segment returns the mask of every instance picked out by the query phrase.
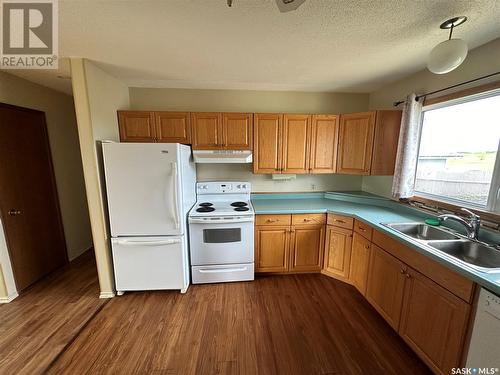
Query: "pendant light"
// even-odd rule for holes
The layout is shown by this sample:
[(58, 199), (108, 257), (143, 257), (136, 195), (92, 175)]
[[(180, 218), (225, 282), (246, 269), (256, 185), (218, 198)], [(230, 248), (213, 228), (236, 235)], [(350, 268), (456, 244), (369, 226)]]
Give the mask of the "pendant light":
[(450, 29), (449, 39), (435, 46), (430, 53), (427, 66), (432, 73), (439, 74), (445, 74), (457, 68), (466, 58), (468, 51), (467, 43), (461, 39), (452, 39), (452, 35), (454, 28), (464, 23), (468, 18), (464, 16), (460, 16), (449, 19), (440, 25), (440, 29)]

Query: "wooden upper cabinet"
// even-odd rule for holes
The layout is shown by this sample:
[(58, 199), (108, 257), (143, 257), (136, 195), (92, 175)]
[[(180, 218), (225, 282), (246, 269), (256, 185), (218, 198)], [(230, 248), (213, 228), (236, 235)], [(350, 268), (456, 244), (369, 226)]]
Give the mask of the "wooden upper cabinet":
[(195, 149), (207, 150), (214, 149), (220, 149), (223, 145), (223, 131), (221, 114), (212, 112), (197, 112), (195, 113), (191, 113), (192, 139), (192, 148)]
[(141, 111), (118, 111), (118, 121), (119, 125), (120, 141), (125, 142), (155, 142), (156, 135), (155, 120), (153, 112)]
[(279, 273), (288, 271), (289, 255), (290, 227), (288, 226), (255, 226), (255, 272), (275, 272)]
[(400, 320), (407, 266), (406, 265), (377, 246), (372, 244), (367, 285), (366, 298), (394, 329), (398, 330)]
[(430, 367), (437, 374), (450, 374), (452, 368), (461, 367), (461, 356), (467, 329), (470, 310), (470, 305), (416, 271), (408, 268), (408, 277), (405, 283), (404, 299), (399, 332), (401, 336), (408, 344)]
[(354, 286), (364, 295), (366, 294), (367, 281), (369, 262), (371, 246), (371, 242), (357, 233), (354, 233), (353, 238), (351, 256), (349, 279)]
[(338, 137), (339, 124), (338, 123), (338, 116), (334, 115), (312, 115), (311, 131), (310, 152), (310, 158), (309, 173), (335, 173), (337, 161)]
[(398, 110), (383, 110), (376, 113), (375, 133), (374, 137), (371, 170), (371, 175), (394, 175), (394, 170), (396, 157), (401, 123), (402, 111)]
[(222, 113), (223, 139), (223, 149), (247, 150), (251, 150), (253, 146), (253, 113)]
[(156, 128), (156, 142), (176, 143), (191, 144), (191, 136), (190, 113), (186, 112), (154, 112)]
[(317, 271), (321, 270), (323, 262), (324, 234), (324, 224), (319, 225), (313, 225), (293, 226), (292, 230), (290, 254), (290, 272), (304, 272)]
[(281, 154), (282, 146), (281, 142), (282, 126), (282, 120), (283, 116), (280, 114), (254, 114), (254, 136), (253, 169), (254, 173), (281, 173)]
[(282, 173), (303, 174), (309, 172), (309, 153), (310, 145), (311, 115), (298, 115), (286, 114), (283, 116), (282, 157)]
[(336, 277), (347, 281), (349, 277), (350, 261), (351, 256), (352, 240), (353, 235), (352, 230), (349, 229), (339, 228), (328, 224), (327, 229), (325, 244), (324, 266), (324, 270)]
[(358, 113), (341, 115), (340, 119), (339, 134), (339, 144), (337, 172), (347, 174), (369, 175), (371, 167), (373, 142), (375, 127), (375, 122), (376, 112), (366, 112), (364, 113)]

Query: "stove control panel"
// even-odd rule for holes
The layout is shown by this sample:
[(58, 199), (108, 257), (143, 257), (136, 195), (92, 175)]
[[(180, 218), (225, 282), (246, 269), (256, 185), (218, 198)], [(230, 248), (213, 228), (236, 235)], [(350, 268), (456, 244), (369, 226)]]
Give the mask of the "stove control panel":
[(197, 194), (245, 194), (250, 194), (251, 190), (251, 184), (248, 182), (236, 182), (233, 181), (229, 182), (198, 182), (196, 185)]

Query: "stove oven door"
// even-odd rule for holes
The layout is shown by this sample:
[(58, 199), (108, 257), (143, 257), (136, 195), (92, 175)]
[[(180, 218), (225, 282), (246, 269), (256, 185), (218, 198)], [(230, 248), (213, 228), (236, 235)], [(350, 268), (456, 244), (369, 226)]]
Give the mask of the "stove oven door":
[(210, 265), (254, 263), (254, 228), (253, 217), (244, 217), (240, 218), (229, 218), (189, 219), (191, 262), (192, 266), (203, 265)]

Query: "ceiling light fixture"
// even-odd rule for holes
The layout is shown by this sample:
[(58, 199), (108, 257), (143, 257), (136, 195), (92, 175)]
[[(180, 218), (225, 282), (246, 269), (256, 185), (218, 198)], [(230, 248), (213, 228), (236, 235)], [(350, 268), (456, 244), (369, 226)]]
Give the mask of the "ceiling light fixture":
[[(278, 7), (279, 11), (283, 13), (295, 10), (307, 0), (275, 0)], [(233, 0), (227, 0), (227, 3), (228, 7), (232, 7), (233, 3)]]
[(461, 39), (452, 39), (452, 35), (454, 28), (464, 23), (468, 18), (464, 16), (460, 16), (449, 19), (440, 25), (440, 29), (450, 29), (449, 39), (436, 45), (432, 50), (429, 55), (427, 66), (432, 73), (439, 74), (445, 74), (457, 68), (465, 59), (468, 52), (468, 48), (466, 42)]

